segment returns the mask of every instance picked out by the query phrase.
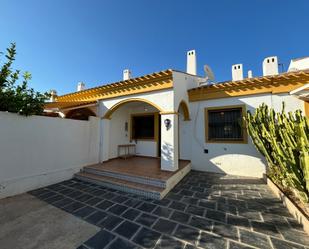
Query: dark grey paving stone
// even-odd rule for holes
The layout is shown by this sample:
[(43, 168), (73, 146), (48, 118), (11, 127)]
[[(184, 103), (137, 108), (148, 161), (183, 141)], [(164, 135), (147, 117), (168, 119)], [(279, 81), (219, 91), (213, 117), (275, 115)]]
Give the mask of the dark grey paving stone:
[[(113, 193), (109, 192), (107, 193), (103, 195), (102, 194), (102, 198), (109, 200), (110, 200), (116, 197), (117, 195)], [(109, 190), (110, 192), (110, 189)]]
[(226, 214), (223, 212), (221, 212), (217, 211), (208, 209), (206, 213), (206, 216), (204, 216), (210, 219), (216, 220), (221, 222), (225, 222), (225, 218)]
[(179, 195), (182, 195), (192, 197), (194, 193), (194, 192), (189, 190), (183, 189), (185, 190), (181, 190), (179, 193)]
[(173, 193), (169, 193), (166, 197), (166, 198), (176, 201), (180, 201), (182, 199), (182, 195), (177, 194)]
[(188, 197), (186, 197), (186, 196), (182, 198), (181, 202), (192, 205), (197, 205), (199, 200), (198, 198)]
[(204, 208), (191, 205), (189, 205), (186, 210), (186, 212), (191, 214), (199, 216), (203, 216), (205, 211), (205, 209)]
[(147, 228), (142, 228), (135, 236), (133, 239), (134, 242), (146, 248), (152, 248), (155, 246), (161, 235), (161, 234), (155, 231), (151, 230)]
[(113, 215), (109, 215), (99, 223), (97, 225), (102, 228), (104, 228), (108, 230), (112, 230), (113, 229), (122, 222), (125, 220), (121, 218)]
[(108, 246), (107, 249), (139, 249), (141, 248), (133, 244), (126, 240), (120, 239), (122, 238), (118, 238)]
[(82, 195), (84, 193), (78, 190), (75, 191), (74, 191), (67, 195), (69, 197), (75, 199), (77, 197)]
[(213, 222), (211, 221), (200, 217), (192, 216), (192, 218), (189, 223), (189, 225), (190, 225), (197, 228), (202, 230), (211, 231), (212, 229), (212, 224)]
[(96, 191), (92, 192), (93, 195), (97, 197), (102, 197), (105, 193), (106, 195), (106, 191), (101, 189), (97, 189)]
[(225, 249), (227, 246), (227, 241), (223, 238), (219, 236), (217, 236), (210, 234), (206, 233), (202, 232), (204, 233), (201, 233), (201, 236), (198, 243), (198, 246), (203, 248), (212, 249)]
[(121, 195), (117, 196), (111, 200), (117, 203), (121, 203), (120, 204), (128, 200), (130, 198)]
[(262, 222), (252, 221), (251, 223), (254, 231), (255, 231), (266, 234), (281, 238), (281, 236), (277, 229), (273, 224)]
[(160, 239), (155, 248), (156, 249), (182, 249), (184, 248), (184, 244), (180, 241), (168, 236), (164, 235), (160, 238)]
[(60, 184), (54, 184), (47, 187), (47, 189), (50, 189), (56, 191), (60, 190), (64, 188), (64, 186)]
[(222, 223), (219, 223), (215, 222), (213, 230), (213, 233), (217, 234), (226, 238), (229, 238), (234, 240), (238, 240), (238, 232), (236, 228), (230, 225)]
[(141, 224), (149, 227), (153, 225), (157, 219), (155, 216), (143, 213), (136, 221), (137, 222)]
[(147, 212), (152, 212), (157, 206), (153, 204), (146, 202), (143, 203), (139, 206), (137, 208), (142, 211)]
[(243, 243), (251, 245), (262, 249), (267, 248), (271, 248), (270, 244), (267, 237), (264, 235), (257, 233), (252, 232), (245, 230), (240, 229), (240, 241)]
[(89, 216), (87, 217), (86, 221), (87, 221), (93, 224), (97, 224), (105, 218), (107, 217), (107, 214), (105, 212), (99, 211), (97, 211), (95, 212)]
[(126, 206), (118, 204), (116, 204), (114, 205), (108, 209), (106, 210), (114, 214), (119, 215), (121, 214), (128, 209)]
[(274, 249), (303, 249), (306, 247), (299, 245), (295, 244), (290, 242), (279, 239), (273, 238), (271, 238), (272, 246), (273, 244)]
[(82, 195), (75, 198), (75, 199), (81, 202), (85, 202), (90, 199), (94, 197), (93, 196), (88, 194), (84, 194)]
[(182, 223), (187, 223), (189, 220), (191, 216), (189, 214), (179, 211), (175, 210), (177, 211), (174, 211), (170, 218), (172, 220)]
[(230, 241), (229, 244), (229, 249), (253, 249), (255, 248), (247, 245), (246, 245), (234, 242), (235, 241)]
[(96, 205), (97, 208), (104, 210), (106, 210), (115, 204), (115, 203), (112, 202), (107, 200), (103, 200), (105, 201), (99, 203), (99, 204)]
[(168, 218), (172, 212), (172, 210), (165, 207), (162, 207), (158, 206), (153, 212), (153, 214), (163, 217)]
[(53, 192), (49, 192), (47, 193), (46, 193), (42, 195), (40, 195), (40, 199), (43, 200), (44, 200), (48, 199), (57, 195), (57, 193)]
[(131, 208), (129, 209), (122, 214), (122, 216), (130, 220), (134, 220), (139, 216), (141, 212), (135, 209), (131, 209)]
[(228, 215), (227, 218), (227, 223), (232, 225), (248, 228), (250, 228), (249, 220), (246, 218), (238, 216), (232, 215)]
[(102, 230), (95, 235), (84, 243), (87, 246), (94, 249), (101, 249), (103, 248), (111, 242), (115, 237), (116, 236), (107, 231), (103, 230)]
[(171, 203), (171, 200), (164, 198), (166, 199), (158, 200), (154, 200), (153, 203), (157, 205), (166, 207), (167, 206)]
[(53, 205), (59, 208), (62, 208), (67, 205), (73, 202), (73, 200), (68, 198), (64, 198), (58, 201), (53, 203)]
[(187, 205), (183, 203), (177, 201), (173, 201), (169, 206), (169, 208), (176, 209), (174, 210), (184, 211)]
[(189, 242), (193, 244), (195, 244), (199, 236), (199, 230), (183, 225), (179, 225), (176, 230), (174, 234), (174, 236), (175, 236), (181, 239)]
[(62, 195), (56, 195), (54, 196), (49, 198), (45, 200), (47, 203), (52, 204), (55, 202), (56, 202), (64, 198)]
[(142, 201), (135, 199), (130, 199), (123, 203), (124, 205), (129, 206), (134, 208), (138, 206), (142, 203)]
[(161, 219), (161, 217), (155, 224), (153, 227), (153, 229), (159, 231), (159, 232), (167, 234), (171, 234), (176, 226), (178, 224), (176, 223), (165, 219)]
[(79, 217), (83, 218), (88, 216), (97, 210), (89, 206), (86, 206), (80, 209), (75, 211), (73, 214)]
[(202, 207), (211, 209), (215, 209), (216, 205), (216, 202), (215, 201), (201, 200), (200, 200), (198, 204), (198, 205)]
[(94, 206), (101, 202), (102, 200), (103, 202), (103, 199), (96, 197), (94, 197), (86, 201), (86, 205), (87, 204), (91, 206)]
[(294, 242), (307, 246), (309, 246), (309, 236), (303, 232), (300, 232), (296, 230), (283, 228), (279, 230), (280, 231), (284, 238), (289, 241)]
[(136, 224), (129, 221), (125, 221), (117, 227), (114, 231), (116, 233), (128, 239), (130, 239), (136, 232), (140, 227), (140, 226)]
[(72, 203), (64, 207), (63, 210), (65, 210), (67, 212), (71, 213), (83, 207), (85, 207), (85, 205), (79, 202), (72, 202)]
[(192, 191), (203, 192), (204, 192), (204, 190), (205, 188), (194, 186), (192, 186), (191, 189)]
[(297, 230), (303, 232), (303, 226), (296, 221), (298, 220), (287, 218), (287, 221), (288, 223), (292, 228)]
[(260, 213), (259, 212), (250, 210), (246, 208), (242, 208), (238, 207), (238, 209), (239, 215), (247, 218), (253, 220), (260, 221), (261, 219)]
[(64, 195), (70, 194), (70, 193), (74, 191), (73, 189), (69, 188), (64, 188), (64, 189), (57, 191), (60, 193)]

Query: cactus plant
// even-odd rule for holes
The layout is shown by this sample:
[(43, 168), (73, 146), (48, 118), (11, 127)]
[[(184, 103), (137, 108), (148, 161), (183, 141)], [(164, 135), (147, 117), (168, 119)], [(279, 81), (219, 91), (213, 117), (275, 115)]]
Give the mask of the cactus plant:
[(274, 182), (282, 187), (296, 192), (299, 198), (304, 202), (309, 203), (309, 121), (308, 117), (303, 116), (300, 110), (286, 114), (284, 102), (281, 113), (277, 113), (271, 108), (264, 104), (257, 108), (254, 114), (248, 112), (245, 118), (248, 132), (251, 137), (254, 144), (260, 153), (265, 156), (269, 166), (267, 170), (267, 174)]

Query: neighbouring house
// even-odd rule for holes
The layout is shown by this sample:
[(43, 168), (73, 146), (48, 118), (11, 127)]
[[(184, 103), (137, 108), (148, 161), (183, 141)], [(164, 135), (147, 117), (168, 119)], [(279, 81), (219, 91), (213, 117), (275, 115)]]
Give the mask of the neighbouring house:
[(86, 120), (90, 116), (101, 117), (100, 126), (99, 162), (108, 162), (120, 156), (133, 153), (138, 156), (158, 158), (161, 170), (174, 172), (178, 171), (182, 160), (189, 160), (192, 168), (198, 170), (245, 176), (262, 177), (266, 169), (265, 162), (255, 148), (247, 134), (244, 122), (242, 118), (247, 111), (253, 111), (260, 105), (264, 103), (278, 111), (282, 109), (282, 101), (286, 103), (286, 111), (301, 110), (305, 115), (309, 115), (309, 57), (292, 60), (287, 72), (279, 73), (277, 56), (265, 58), (263, 62), (263, 76), (257, 77), (252, 77), (252, 72), (248, 71), (248, 77), (243, 77), (243, 64), (232, 65), (232, 81), (216, 83), (212, 82), (212, 74), (206, 66), (205, 71), (209, 73), (207, 77), (196, 75), (197, 69), (196, 52), (192, 50), (187, 52), (187, 72), (170, 69), (141, 76), (132, 79), (130, 70), (123, 70), (123, 80), (89, 89), (85, 89), (85, 85), (79, 82), (77, 92), (59, 96), (53, 91), (52, 101), (46, 104), (46, 115), (56, 115), (67, 118)]

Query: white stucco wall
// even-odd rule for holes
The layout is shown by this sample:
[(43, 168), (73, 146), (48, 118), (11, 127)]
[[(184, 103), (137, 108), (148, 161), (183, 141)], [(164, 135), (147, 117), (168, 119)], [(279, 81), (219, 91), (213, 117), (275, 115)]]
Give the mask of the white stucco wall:
[[(193, 169), (205, 171), (218, 172), (237, 175), (260, 177), (265, 173), (265, 162), (260, 153), (258, 153), (251, 141), (250, 136), (248, 139), (248, 144), (214, 143), (205, 143), (205, 131), (204, 108), (234, 105), (246, 105), (246, 109), (252, 111), (264, 102), (269, 106), (274, 107), (276, 111), (281, 111), (282, 101), (285, 101), (286, 105), (286, 111), (292, 111), (298, 109), (304, 110), (303, 101), (287, 94), (274, 95), (268, 94), (261, 94), (259, 95), (255, 95), (242, 97), (226, 98), (204, 101), (190, 103), (190, 110), (192, 117), (191, 127), (189, 129), (192, 135), (191, 150), (187, 146), (188, 151), (186, 153), (191, 154), (191, 160)], [(204, 149), (208, 149), (208, 154), (204, 153)]]
[(89, 121), (83, 121), (37, 116), (24, 117), (16, 114), (0, 112), (0, 198), (25, 192), (37, 188), (58, 182), (72, 177), (74, 173), (78, 171), (84, 166), (98, 162), (99, 156), (99, 118), (91, 117)]
[[(116, 158), (117, 156), (118, 145), (123, 144), (127, 144), (129, 143), (136, 144), (136, 155), (148, 156), (157, 157), (157, 141), (134, 140), (130, 141), (131, 121), (131, 114), (149, 113), (158, 112), (158, 110), (147, 104), (141, 103), (136, 103), (133, 107), (131, 103), (127, 103), (115, 111), (112, 115), (110, 122), (109, 135), (110, 133), (109, 146), (109, 159)], [(128, 122), (128, 131), (125, 131), (125, 123)], [(147, 110), (144, 109), (147, 108)]]

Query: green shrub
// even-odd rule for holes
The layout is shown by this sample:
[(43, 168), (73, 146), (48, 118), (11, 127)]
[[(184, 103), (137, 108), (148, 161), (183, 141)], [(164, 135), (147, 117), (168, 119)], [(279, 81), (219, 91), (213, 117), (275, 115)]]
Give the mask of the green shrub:
[(36, 92), (31, 88), (28, 88), (28, 82), (31, 78), (31, 74), (28, 72), (23, 73), (23, 78), (20, 84), (16, 84), (19, 78), (20, 72), (21, 71), (12, 69), (12, 65), (15, 59), (16, 53), (16, 46), (13, 42), (9, 48), (8, 48), (5, 56), (6, 60), (2, 66), (0, 64), (0, 111), (6, 111), (11, 112), (18, 113), (22, 115), (38, 115), (42, 114), (44, 107), (44, 101), (50, 96), (47, 93), (43, 94)]

